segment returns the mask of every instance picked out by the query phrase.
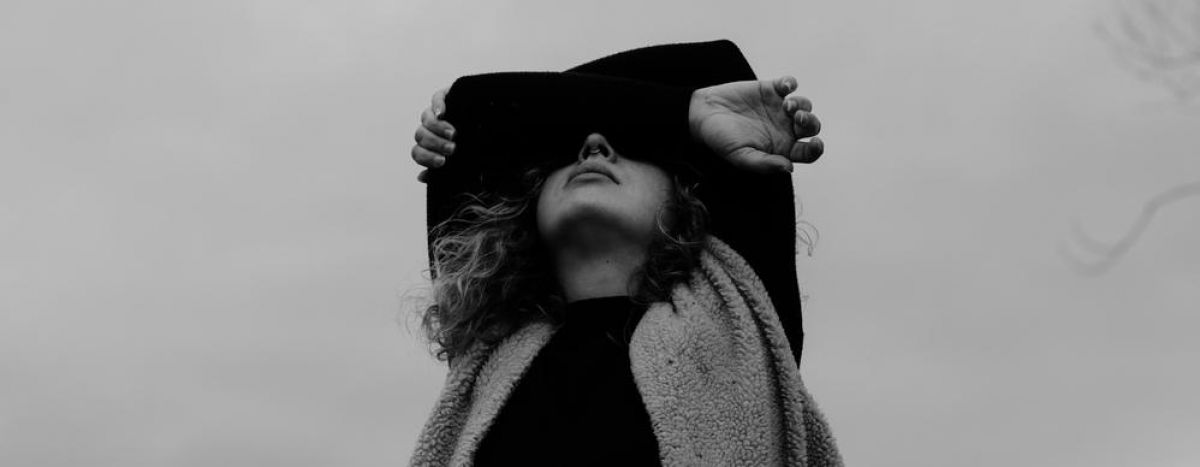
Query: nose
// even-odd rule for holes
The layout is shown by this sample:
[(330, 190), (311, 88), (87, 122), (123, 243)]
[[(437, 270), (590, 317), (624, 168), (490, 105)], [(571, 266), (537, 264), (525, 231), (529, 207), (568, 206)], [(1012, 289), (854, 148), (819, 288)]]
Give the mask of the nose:
[(607, 159), (611, 162), (615, 161), (616, 156), (615, 152), (605, 137), (598, 133), (592, 133), (587, 136), (583, 145), (580, 150), (578, 157), (579, 161), (583, 161), (593, 156), (598, 155)]

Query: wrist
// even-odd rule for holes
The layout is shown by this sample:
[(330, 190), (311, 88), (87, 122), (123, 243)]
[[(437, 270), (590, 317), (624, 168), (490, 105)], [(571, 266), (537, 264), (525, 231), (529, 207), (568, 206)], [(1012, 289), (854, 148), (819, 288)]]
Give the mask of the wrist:
[(701, 124), (706, 113), (705, 111), (711, 98), (711, 94), (708, 92), (708, 88), (701, 88), (692, 92), (689, 102), (688, 117), (688, 123), (689, 133), (692, 139), (696, 141), (703, 141), (701, 134)]

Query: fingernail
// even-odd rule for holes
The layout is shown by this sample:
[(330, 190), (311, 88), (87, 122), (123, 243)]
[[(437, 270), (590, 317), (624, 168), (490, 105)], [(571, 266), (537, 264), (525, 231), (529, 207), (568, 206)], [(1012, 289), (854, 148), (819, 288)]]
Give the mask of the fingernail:
[(447, 137), (451, 139), (454, 137), (455, 131), (454, 129), (447, 129), (446, 132)]
[(440, 118), (444, 112), (444, 108), (438, 107), (433, 108), (435, 115), (436, 116)]
[(455, 144), (451, 142), (450, 143), (446, 143), (444, 146), (445, 151), (449, 153), (453, 152), (455, 148)]
[(787, 100), (784, 104), (784, 108), (785, 112), (790, 113), (795, 112), (796, 102), (791, 100)]
[(444, 165), (446, 161), (447, 160), (443, 157), (438, 157), (434, 159), (435, 166), (440, 167)]

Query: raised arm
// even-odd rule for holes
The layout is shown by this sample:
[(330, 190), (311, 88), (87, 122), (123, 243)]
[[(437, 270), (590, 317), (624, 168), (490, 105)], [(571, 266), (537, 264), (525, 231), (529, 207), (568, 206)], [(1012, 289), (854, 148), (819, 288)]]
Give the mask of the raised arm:
[[(581, 87), (555, 86), (561, 79), (525, 73), (460, 78), (448, 93), (439, 91), (423, 114), (412, 158), (427, 169), (418, 178), (442, 196), (479, 190), (482, 178), (463, 174), (490, 173), (528, 164), (531, 158), (570, 154), (581, 142), (570, 139), (582, 128), (600, 128), (614, 123), (613, 132), (626, 131), (643, 155), (663, 157), (701, 157), (695, 161), (708, 167), (699, 189), (707, 194), (704, 201), (712, 217), (726, 220), (710, 230), (745, 257), (769, 291), (798, 363), (803, 343), (800, 302), (795, 266), (795, 232), (794, 192), (790, 173), (795, 163), (812, 163), (824, 153), (824, 143), (814, 136), (822, 129), (809, 100), (794, 94), (797, 85), (793, 78), (732, 82), (697, 90), (612, 83), (589, 79), (586, 94), (576, 91)], [(451, 214), (432, 204), (427, 210), (432, 220), (444, 219)], [(717, 158), (710, 158), (679, 144), (706, 146)], [(455, 159), (455, 149), (463, 159)]]
[[(824, 142), (815, 136), (820, 132), (820, 121), (812, 112), (812, 103), (808, 98), (793, 94), (797, 86), (794, 77), (784, 77), (774, 80), (743, 81), (702, 88), (691, 93), (687, 111), (687, 127), (692, 138), (704, 144), (735, 166), (751, 172), (765, 173), (792, 170), (794, 163), (813, 163), (824, 153)], [(455, 127), (443, 118), (446, 108), (446, 97), (449, 87), (434, 93), (430, 106), (422, 112), (411, 153), (414, 161), (426, 168), (418, 176), (418, 180), (425, 182), (430, 169), (441, 167), (454, 152)]]

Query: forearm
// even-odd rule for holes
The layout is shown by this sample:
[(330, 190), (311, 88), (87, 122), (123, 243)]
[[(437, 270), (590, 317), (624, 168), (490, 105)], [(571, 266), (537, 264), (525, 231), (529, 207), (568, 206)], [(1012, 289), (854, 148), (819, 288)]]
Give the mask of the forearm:
[[(523, 150), (553, 151), (567, 157), (574, 155), (583, 136), (592, 132), (604, 133), (619, 147), (633, 148), (653, 157), (676, 157), (677, 148), (691, 141), (689, 117), (693, 93), (691, 89), (631, 81), (617, 78), (573, 77), (569, 75), (546, 73), (495, 73), (462, 77), (455, 82), (446, 98), (446, 120), (455, 126), (458, 141), (504, 141)], [(508, 158), (505, 165), (518, 162)]]

